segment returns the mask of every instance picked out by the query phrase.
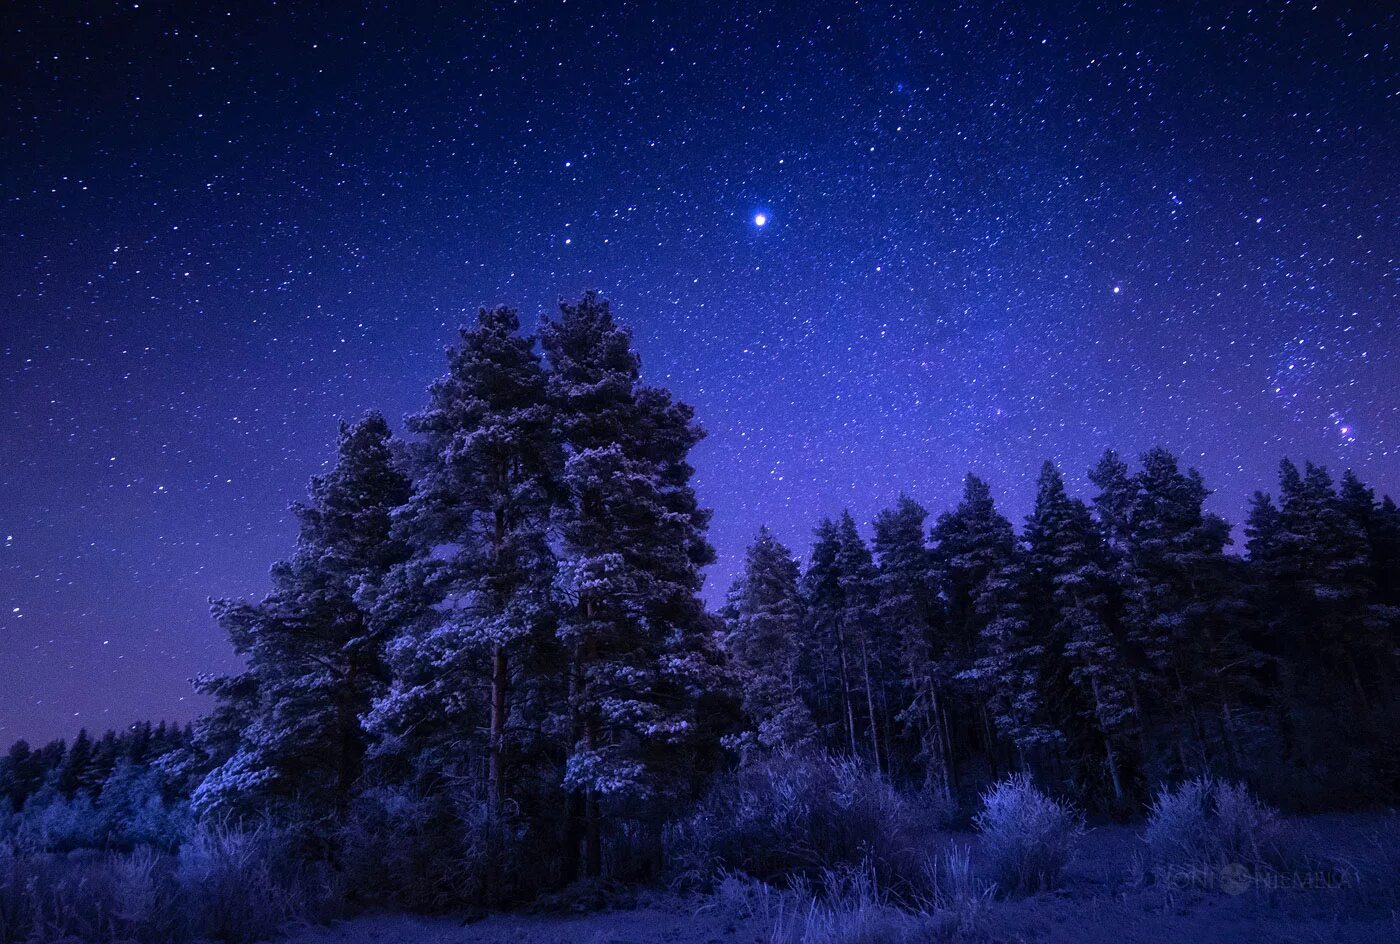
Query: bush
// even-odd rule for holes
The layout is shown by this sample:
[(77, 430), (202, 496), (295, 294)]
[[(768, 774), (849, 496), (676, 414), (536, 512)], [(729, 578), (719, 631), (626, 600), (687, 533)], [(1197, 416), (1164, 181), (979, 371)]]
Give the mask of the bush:
[(12, 837), (24, 848), (36, 851), (63, 852), (86, 849), (130, 851), (142, 845), (173, 852), (190, 828), (187, 803), (166, 798), (164, 774), (124, 762), (117, 766), (96, 797), (82, 790), (68, 797), (49, 784), (30, 795), (22, 809), (16, 813), (0, 812), (0, 835)]
[(0, 944), (40, 944), (77, 941), (165, 944), (190, 941), (213, 941), (242, 944), (271, 937), (293, 919), (325, 917), (329, 903), (328, 887), (286, 853), (280, 835), (267, 828), (244, 830), (215, 827), (196, 831), (176, 856), (144, 847), (128, 852), (85, 851), (62, 853), (24, 850), (10, 843), (0, 844)]
[(192, 937), (233, 943), (265, 940), (294, 919), (327, 917), (334, 909), (335, 890), (323, 866), (309, 865), (296, 855), (287, 836), (267, 825), (244, 829), (214, 825), (195, 830), (177, 854), (177, 875), (183, 907), (190, 918)]
[(434, 912), (481, 902), (491, 862), (490, 825), (484, 803), (456, 802), (447, 794), (428, 795), (407, 787), (377, 787), (359, 796), (352, 807), (350, 819), (340, 836), (342, 866), (347, 887), (358, 903), (394, 906), (416, 911)]
[(431, 793), (409, 785), (378, 786), (364, 791), (352, 804), (349, 818), (336, 837), (337, 859), (347, 892), (355, 905), (379, 905), (423, 912), (438, 912), (467, 907), (498, 907), (529, 902), (546, 889), (557, 888), (561, 868), (558, 846), (547, 821), (522, 814), (513, 804), (498, 814), (475, 786), (446, 784)]
[(1284, 848), (1284, 830), (1277, 811), (1251, 796), (1245, 786), (1200, 776), (1173, 789), (1163, 788), (1152, 803), (1144, 835), (1151, 865), (1158, 877), (1187, 874), (1208, 877), (1227, 867), (1244, 866), (1254, 871), (1282, 867), (1288, 858)]
[(1078, 814), (1036, 788), (1028, 775), (1021, 773), (996, 783), (982, 795), (983, 810), (973, 818), (988, 869), (1002, 895), (1028, 894), (1056, 887), (1083, 829)]
[(925, 910), (942, 912), (950, 919), (952, 930), (967, 937), (973, 935), (980, 926), (989, 910), (995, 889), (978, 878), (972, 865), (971, 850), (966, 846), (948, 848), (943, 854), (927, 859), (925, 867), (925, 876), (928, 893)]
[(669, 831), (670, 858), (682, 880), (707, 882), (726, 870), (735, 870), (765, 881), (798, 876), (814, 878), (825, 871), (869, 862), (875, 882), (902, 895), (919, 885), (931, 843), (947, 822), (950, 812), (930, 795), (898, 791), (885, 777), (854, 761), (807, 753), (782, 753), (750, 762), (720, 779), (695, 812)]
[(127, 854), (90, 852), (66, 853), (27, 852), (8, 844), (0, 848), (0, 944), (39, 944), (74, 941), (109, 942), (179, 941), (183, 923), (168, 859), (146, 849)]
[(770, 941), (774, 944), (887, 944), (945, 939), (957, 931), (956, 920), (951, 914), (902, 906), (884, 893), (868, 867), (823, 871), (818, 889), (814, 891), (804, 880), (780, 899), (779, 906), (772, 915)]

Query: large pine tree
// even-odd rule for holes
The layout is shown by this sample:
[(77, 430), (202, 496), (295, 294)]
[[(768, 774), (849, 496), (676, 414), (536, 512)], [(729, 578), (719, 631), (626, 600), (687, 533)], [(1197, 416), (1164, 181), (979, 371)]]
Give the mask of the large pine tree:
[(900, 676), (891, 688), (901, 696), (899, 719), (910, 732), (916, 744), (914, 760), (925, 786), (949, 802), (954, 799), (956, 776), (950, 718), (956, 672), (952, 671), (932, 553), (925, 543), (926, 510), (908, 496), (901, 496), (893, 507), (883, 511), (875, 518), (873, 547), (878, 561), (876, 614), (898, 657), (890, 673)]
[(939, 516), (931, 532), (935, 569), (945, 602), (949, 672), (962, 683), (959, 701), (967, 755), (980, 755), (993, 774), (1008, 765), (993, 721), (990, 694), (985, 683), (990, 680), (979, 671), (978, 659), (984, 652), (984, 632), (993, 619), (1015, 619), (1018, 602), (1013, 594), (1003, 610), (999, 599), (1009, 587), (1007, 580), (1016, 550), (1014, 530), (1009, 520), (997, 510), (988, 484), (971, 473), (965, 479), (963, 497), (954, 509)]
[(500, 816), (507, 798), (515, 811), (532, 805), (512, 787), (530, 759), (538, 763), (549, 754), (548, 734), (558, 713), (560, 663), (554, 638), (551, 586), (555, 568), (546, 533), (562, 456), (556, 443), (544, 369), (531, 337), (521, 336), (516, 312), (504, 307), (480, 311), (475, 325), (461, 330), (460, 346), (448, 352), (448, 372), (431, 386), (427, 407), (407, 424), (418, 437), (413, 444), (415, 486), (409, 501), (397, 512), (395, 533), (412, 551), (377, 602), (380, 618), (401, 628), (392, 652), (396, 676), (394, 689), (378, 704), (373, 724), (391, 739), (411, 730), (413, 743), (431, 762), (480, 780), (491, 808)]
[(549, 365), (549, 393), (567, 451), (555, 521), (562, 539), (560, 589), (564, 598), (558, 636), (568, 649), (572, 731), (564, 783), (571, 796), (571, 824), (581, 834), (584, 868), (589, 875), (601, 874), (604, 817), (611, 821), (635, 811), (660, 810), (659, 802), (684, 787), (695, 740), (703, 735), (696, 709), (715, 671), (709, 623), (698, 595), (702, 567), (714, 558), (704, 535), (710, 513), (699, 506), (690, 482), (689, 450), (703, 437), (690, 407), (674, 401), (666, 390), (644, 386), (629, 332), (615, 324), (608, 303), (590, 292), (576, 304), (562, 304), (560, 318), (546, 323), (540, 334)]
[(1033, 510), (1028, 519), (1024, 535), (1038, 632), (1047, 651), (1039, 678), (1047, 688), (1051, 711), (1068, 740), (1077, 775), (1086, 778), (1085, 792), (1094, 793), (1105, 778), (1110, 789), (1112, 807), (1122, 810), (1128, 799), (1128, 770), (1125, 762), (1130, 734), (1136, 726), (1130, 677), (1114, 612), (1109, 549), (1084, 502), (1067, 494), (1061, 474), (1049, 461), (1042, 469)]
[(747, 730), (739, 745), (744, 752), (800, 749), (812, 746), (816, 734), (809, 709), (802, 698), (798, 677), (801, 637), (806, 616), (799, 586), (799, 566), (792, 554), (764, 526), (746, 552), (743, 571), (729, 591), (724, 614), (726, 627), (724, 646), (741, 691)]
[(1397, 740), (1387, 734), (1393, 724), (1396, 701), (1392, 693), (1395, 676), (1394, 613), (1374, 581), (1386, 568), (1386, 522), (1384, 508), (1354, 475), (1345, 476), (1340, 494), (1323, 468), (1308, 464), (1302, 470), (1286, 459), (1280, 465), (1279, 504), (1263, 493), (1255, 495), (1247, 527), (1253, 584), (1267, 628), (1265, 642), (1276, 671), (1271, 689), (1284, 751), (1305, 782), (1360, 792), (1395, 788)]
[(360, 720), (386, 683), (384, 628), (370, 618), (361, 600), (403, 556), (403, 547), (390, 536), (390, 513), (408, 497), (408, 481), (395, 461), (389, 427), (383, 417), (374, 413), (354, 425), (341, 425), (336, 464), (330, 472), (312, 479), (309, 502), (293, 506), (300, 528), (293, 557), (272, 568), (273, 591), (259, 603), (219, 602), (214, 611), (248, 666), (242, 675), (205, 682), (223, 703), (204, 726), (203, 741), (216, 765), (195, 792), (196, 805), (204, 809), (261, 809), (269, 802), (297, 800), (307, 816), (343, 815), (363, 767), (367, 741)]
[(1131, 495), (1120, 570), (1125, 602), (1124, 623), (1139, 705), (1149, 701), (1152, 711), (1139, 711), (1143, 735), (1142, 749), (1150, 780), (1158, 781), (1218, 769), (1238, 774), (1243, 766), (1243, 748), (1250, 726), (1243, 714), (1251, 699), (1260, 658), (1251, 643), (1239, 560), (1224, 554), (1231, 540), (1229, 523), (1203, 509), (1209, 492), (1196, 469), (1181, 470), (1175, 455), (1156, 447), (1141, 456), (1142, 469), (1125, 484), (1117, 477), (1096, 476), (1102, 490), (1099, 507), (1112, 505), (1104, 497), (1120, 491)]

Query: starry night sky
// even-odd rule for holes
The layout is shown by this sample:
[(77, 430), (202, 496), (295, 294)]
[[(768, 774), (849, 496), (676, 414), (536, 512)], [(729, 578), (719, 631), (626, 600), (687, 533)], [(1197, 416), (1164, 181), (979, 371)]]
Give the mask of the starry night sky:
[(7, 3), (0, 19), (0, 504), (0, 741), (197, 714), (188, 677), (235, 664), (207, 610), (209, 596), (259, 595), (295, 533), (287, 508), (332, 451), (337, 420), (380, 408), (395, 422), (419, 407), (458, 325), (482, 304), (514, 303), (529, 323), (587, 287), (601, 288), (634, 331), (647, 376), (695, 405), (711, 436), (695, 453), (701, 497), (716, 510), (709, 596), (717, 600), (752, 532), (764, 521), (803, 554), (816, 518), (848, 507), (863, 522), (905, 489), (935, 511), (952, 504), (968, 469), (985, 476), (1013, 519), (1026, 513), (1038, 464), (1052, 457), (1082, 494), (1087, 466), (1109, 445), (1132, 455), (1160, 441), (1206, 473), (1214, 509), (1237, 521), (1253, 488), (1272, 485), (1281, 455), (1353, 468), (1382, 490), (1400, 491), (1400, 73), (1395, 56), (1400, 19), (1384, 7), (1260, 3), (1250, 12), (1174, 3), (1171, 13), (1068, 3), (1043, 16), (1006, 4), (792, 3), (767, 13), (728, 3), (597, 5), (555, 2), (499, 4), (489, 12), (202, 3)]

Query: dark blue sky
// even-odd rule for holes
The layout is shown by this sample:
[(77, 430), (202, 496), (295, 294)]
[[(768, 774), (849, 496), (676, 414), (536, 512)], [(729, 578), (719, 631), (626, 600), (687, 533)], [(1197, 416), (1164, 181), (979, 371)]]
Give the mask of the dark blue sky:
[(1382, 490), (1400, 490), (1400, 113), (1399, 22), (1384, 6), (1171, 4), (1169, 13), (1081, 3), (1034, 15), (1012, 4), (801, 3), (771, 13), (713, 0), (700, 4), (509, 3), (478, 14), (408, 5), (328, 13), (310, 4), (8, 4), (1, 14), (0, 279), (0, 741), (194, 715), (187, 678), (233, 664), (229, 647), (207, 616), (207, 597), (257, 594), (294, 533), (286, 508), (329, 454), (337, 421), (377, 407), (396, 421), (419, 406), (458, 324), (482, 303), (515, 303), (530, 322), (588, 286), (603, 289), (635, 332), (646, 375), (695, 405), (711, 436), (696, 454), (702, 498), (715, 508), (713, 588), (726, 585), (746, 539), (764, 521), (803, 553), (816, 518), (848, 507), (864, 522), (904, 489), (936, 511), (953, 502), (965, 471), (979, 471), (1018, 520), (1041, 460), (1055, 458), (1082, 492), (1086, 467), (1108, 445), (1130, 454), (1162, 442), (1205, 472), (1216, 509), (1235, 520), (1284, 454), (1355, 469)]

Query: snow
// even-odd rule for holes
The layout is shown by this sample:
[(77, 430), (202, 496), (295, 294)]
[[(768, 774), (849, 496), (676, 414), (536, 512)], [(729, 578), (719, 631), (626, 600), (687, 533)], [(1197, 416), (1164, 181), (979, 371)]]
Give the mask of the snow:
[[(1394, 891), (1383, 887), (1395, 875), (1372, 870), (1382, 815), (1356, 814), (1314, 817), (1301, 823), (1312, 862), (1348, 861), (1362, 872), (1328, 888), (1255, 887), (1236, 894), (1193, 888), (1168, 888), (1134, 880), (1134, 855), (1142, 852), (1136, 829), (1117, 825), (1089, 830), (1060, 890), (1019, 900), (995, 902), (968, 941), (1039, 941), (1045, 944), (1173, 944), (1184, 941), (1214, 944), (1251, 944), (1255, 942), (1337, 942), (1341, 944), (1391, 944), (1400, 938)], [(502, 914), (471, 922), (458, 917), (424, 917), (382, 914), (350, 920), (328, 928), (307, 929), (291, 936), (290, 944), (712, 944), (772, 944), (772, 923), (731, 888), (724, 894), (683, 896), (645, 892), (631, 908), (583, 915)], [(844, 944), (826, 937), (813, 944)], [(1391, 850), (1385, 861), (1392, 862), (1400, 850)], [(885, 940), (877, 935), (868, 944)]]

